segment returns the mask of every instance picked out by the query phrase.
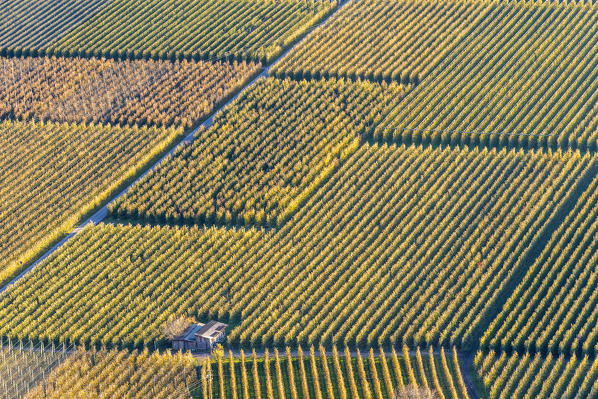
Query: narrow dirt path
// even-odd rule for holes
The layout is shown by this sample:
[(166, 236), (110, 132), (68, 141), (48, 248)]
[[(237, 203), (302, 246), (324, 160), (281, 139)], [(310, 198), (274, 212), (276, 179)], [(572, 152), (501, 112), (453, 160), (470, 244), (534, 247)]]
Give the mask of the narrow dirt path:
[(475, 389), (475, 386), (472, 373), (473, 369), (474, 353), (470, 352), (459, 352), (458, 350), (458, 355), (460, 362), (461, 373), (468, 392), (469, 397), (472, 399), (480, 399), (480, 397)]
[(325, 23), (343, 7), (350, 2), (356, 0), (352, 0), (343, 3), (334, 10), (320, 22), (309, 29), (299, 40), (284, 51), (274, 60), (270, 64), (263, 68), (261, 73), (256, 76), (233, 96), (225, 103), (221, 105), (216, 109), (199, 125), (187, 133), (182, 140), (175, 145), (166, 153), (148, 167), (146, 171), (133, 180), (129, 185), (117, 194), (107, 203), (99, 209), (90, 217), (82, 222), (67, 235), (55, 244), (16, 277), (0, 289), (0, 295), (10, 286), (17, 283), (25, 275), (51, 255), (63, 246), (80, 231), (90, 224), (97, 224), (104, 220), (108, 213), (108, 207), (122, 196), (126, 194), (128, 190), (143, 178), (149, 173), (154, 170), (182, 144), (192, 141), (196, 133), (201, 129), (209, 128), (212, 124), (215, 116), (226, 107), (238, 98), (243, 93), (255, 84), (259, 79), (268, 77), (271, 67), (283, 57), (298, 46), (311, 32)]

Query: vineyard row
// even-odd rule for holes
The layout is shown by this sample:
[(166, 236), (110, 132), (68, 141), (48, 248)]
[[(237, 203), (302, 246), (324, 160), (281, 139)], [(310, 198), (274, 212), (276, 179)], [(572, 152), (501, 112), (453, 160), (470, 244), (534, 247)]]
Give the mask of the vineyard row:
[(299, 79), (339, 77), (368, 79), (375, 81), (399, 81), (405, 84), (422, 82), (440, 62), (466, 37), (468, 32), (483, 20), (489, 7), (485, 2), (463, 1), (449, 1), (435, 2), (426, 0), (404, 1), (367, 0), (351, 2), (337, 12), (329, 21), (312, 32), (296, 48), (274, 65), (271, 72), (276, 76), (289, 76)]
[(598, 177), (578, 199), (574, 208), (547, 242), (541, 254), (527, 272), (523, 280), (511, 296), (498, 317), (492, 323), (481, 340), (482, 347), (499, 349), (525, 351), (570, 355), (574, 353), (595, 356), (598, 352), (598, 312), (597, 308), (598, 296), (596, 289), (598, 256), (596, 237), (598, 229)]
[[(139, 398), (139, 397), (241, 399), (255, 398), (274, 399), (322, 398), (335, 399), (379, 399), (411, 397), (414, 392), (442, 399), (469, 398), (461, 372), (461, 367), (456, 350), (446, 351), (443, 347), (436, 353), (432, 347), (422, 353), (419, 348), (411, 352), (405, 347), (398, 353), (394, 348), (389, 352), (369, 350), (363, 356), (360, 351), (352, 352), (347, 348), (341, 354), (334, 346), (332, 352), (326, 352), (321, 346), (318, 352), (312, 346), (307, 353), (299, 347), (295, 355), (288, 346), (284, 352), (266, 350), (258, 357), (254, 351), (248, 357), (242, 349), (236, 357), (232, 351), (217, 354), (211, 359), (194, 359), (190, 354), (150, 352), (146, 349), (132, 352), (101, 349), (47, 352), (16, 348), (5, 349), (0, 360), (0, 369), (5, 370), (8, 366), (35, 374), (40, 370), (49, 371), (44, 376), (28, 380), (29, 388), (21, 392), (25, 398), (60, 398), (77, 396)], [(38, 359), (53, 360), (52, 368), (47, 370)]]
[(473, 347), (511, 287), (527, 253), (559, 211), (587, 179), (596, 160), (588, 154), (561, 152), (383, 146), (363, 144), (323, 183), (289, 221), (275, 230), (223, 228), (107, 225), (90, 226), (0, 296), (0, 336), (26, 338), (38, 341), (65, 341), (95, 345), (142, 347), (167, 344), (161, 337), (161, 326), (170, 316), (184, 314), (202, 319), (231, 320), (235, 326), (228, 335), (228, 344), (255, 347), (307, 344), (370, 346), (406, 343), (411, 346), (435, 344)]
[(211, 0), (199, 2), (191, 0), (172, 1), (168, 0), (150, 0), (141, 2), (134, 0), (86, 0), (79, 5), (74, 1), (56, 2), (31, 0), (11, 1), (2, 8), (9, 14), (0, 24), (0, 54), (13, 56), (42, 55), (123, 58), (136, 58), (204, 60), (224, 59), (242, 61), (270, 62), (315, 24), (336, 8), (336, 2), (320, 0), (283, 0), (279, 1)]
[(103, 125), (67, 124), (0, 121), (0, 136), (2, 183), (0, 190), (0, 219), (0, 234), (3, 238), (0, 243), (0, 287), (4, 284), (47, 246), (64, 234), (70, 232), (81, 218), (102, 203), (128, 179), (135, 175), (140, 169), (182, 134), (182, 129), (144, 128), (135, 127), (119, 128)]
[(206, 399), (210, 397), (231, 399), (257, 397), (270, 399), (327, 398), (346, 399), (350, 398), (379, 399), (410, 397), (414, 392), (422, 394), (424, 399), (429, 393), (440, 399), (469, 398), (461, 373), (459, 360), (455, 349), (447, 355), (443, 347), (438, 354), (430, 346), (429, 351), (422, 353), (418, 347), (413, 356), (405, 346), (399, 355), (393, 348), (389, 356), (382, 350), (376, 355), (373, 349), (363, 355), (357, 350), (355, 354), (346, 349), (343, 357), (334, 346), (331, 356), (321, 346), (318, 353), (312, 345), (308, 354), (298, 348), (298, 357), (292, 357), (289, 348), (283, 354), (274, 349), (273, 355), (266, 349), (263, 356), (258, 358), (254, 351), (249, 359), (241, 349), (239, 359), (233, 357), (230, 351), (228, 358), (220, 357), (210, 365), (203, 363), (201, 371), (201, 377), (211, 374), (215, 377), (210, 385), (210, 380), (200, 377), (202, 397)]
[(579, 358), (574, 355), (568, 359), (563, 356), (554, 356), (550, 353), (546, 358), (540, 354), (532, 355), (528, 353), (521, 355), (516, 352), (512, 355), (502, 354), (491, 351), (487, 354), (478, 351), (474, 359), (474, 369), (486, 394), (484, 397), (491, 399), (515, 399), (532, 398), (536, 399), (553, 398), (586, 398), (595, 397), (598, 390), (598, 359), (591, 360), (586, 356)]
[(598, 9), (590, 5), (571, 5), (545, 2), (529, 4), (499, 2), (488, 4), (490, 11), (469, 35), (470, 39), (461, 42), (390, 114), (375, 130), (372, 137), (377, 140), (394, 141), (405, 143), (441, 143), (538, 148), (575, 148), (595, 151), (598, 147), (598, 134), (596, 112), (598, 105)]

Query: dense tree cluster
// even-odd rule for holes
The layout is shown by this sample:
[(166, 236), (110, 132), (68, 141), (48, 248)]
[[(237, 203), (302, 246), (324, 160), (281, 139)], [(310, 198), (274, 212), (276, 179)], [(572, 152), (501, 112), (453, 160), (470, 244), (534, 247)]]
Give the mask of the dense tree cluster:
[(213, 110), (214, 106), (225, 99), (257, 72), (259, 64), (192, 61), (116, 60), (95, 58), (26, 57), (22, 58), (0, 58), (0, 118), (7, 118), (62, 121), (67, 122), (98, 122), (124, 125), (128, 124), (190, 127)]
[(301, 82), (268, 78), (259, 81), (217, 117), (212, 127), (198, 133), (191, 144), (179, 147), (173, 156), (133, 187), (111, 210), (115, 217), (162, 223), (215, 223), (223, 225), (263, 225), (276, 226), (288, 219), (310, 195), (338, 166), (340, 159), (356, 149), (359, 144), (359, 137), (401, 100), (405, 89), (396, 83), (379, 85), (368, 82), (335, 81)]

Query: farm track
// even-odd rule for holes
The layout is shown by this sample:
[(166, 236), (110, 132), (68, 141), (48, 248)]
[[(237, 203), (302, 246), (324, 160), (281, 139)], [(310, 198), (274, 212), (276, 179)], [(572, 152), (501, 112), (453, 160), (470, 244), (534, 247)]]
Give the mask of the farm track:
[(460, 362), (461, 373), (463, 377), (463, 380), (467, 389), (468, 394), (471, 399), (481, 399), (475, 388), (472, 372), (474, 369), (473, 363), (474, 361), (474, 352), (465, 352), (457, 351)]
[(300, 38), (268, 65), (262, 68), (262, 71), (243, 86), (232, 96), (215, 110), (202, 122), (183, 136), (182, 140), (178, 140), (166, 153), (161, 156), (125, 187), (115, 195), (105, 204), (91, 215), (91, 216), (80, 223), (68, 234), (62, 238), (42, 254), (17, 276), (0, 289), (0, 295), (10, 286), (15, 284), (24, 276), (63, 246), (81, 231), (90, 224), (97, 224), (104, 221), (108, 213), (108, 207), (117, 200), (128, 192), (129, 189), (148, 174), (154, 170), (168, 157), (172, 155), (179, 146), (192, 141), (196, 133), (202, 129), (207, 129), (212, 125), (214, 117), (226, 107), (238, 98), (243, 93), (254, 85), (259, 79), (268, 77), (271, 69), (273, 65), (295, 48), (314, 30), (325, 23), (343, 7), (351, 1), (348, 1), (343, 3), (331, 12), (318, 23), (312, 27)]
[[(202, 122), (197, 126), (189, 131), (168, 150), (136, 177), (127, 183), (126, 187), (111, 197), (109, 201), (80, 223), (67, 235), (42, 254), (37, 259), (10, 282), (0, 289), (0, 295), (10, 286), (19, 282), (21, 278), (57, 251), (90, 224), (97, 224), (103, 221), (113, 222), (107, 219), (108, 207), (121, 197), (127, 193), (130, 188), (159, 166), (165, 159), (172, 155), (179, 146), (192, 141), (199, 130), (209, 128), (212, 124), (215, 116), (239, 97), (260, 79), (268, 77), (273, 66), (301, 43), (314, 30), (324, 24), (352, 0), (343, 3), (331, 12), (318, 23), (312, 27), (298, 40), (269, 64), (262, 68), (261, 72), (252, 78), (243, 86), (239, 88), (235, 94), (216, 109)], [(474, 399), (480, 398), (474, 387), (473, 376), (473, 366), (474, 352), (457, 351), (460, 361), (461, 372), (470, 397)], [(540, 251), (537, 247), (529, 251), (530, 262), (537, 257)], [(550, 227), (546, 233), (549, 238), (560, 223), (555, 220), (554, 226)], [(239, 357), (240, 351), (236, 348), (232, 353)], [(260, 350), (255, 352), (259, 356), (264, 356), (264, 351)], [(593, 178), (597, 173), (596, 169), (598, 165), (594, 165)], [(566, 213), (570, 211), (571, 204), (567, 204)], [(351, 356), (357, 356), (357, 351), (351, 351)], [(297, 350), (292, 350), (293, 357), (297, 355)], [(434, 84), (436, 78), (427, 84)], [(577, 192), (574, 199), (580, 197)], [(332, 352), (327, 351), (327, 355), (332, 355)], [(415, 355), (415, 350), (409, 353)], [(440, 354), (439, 350), (433, 353)]]

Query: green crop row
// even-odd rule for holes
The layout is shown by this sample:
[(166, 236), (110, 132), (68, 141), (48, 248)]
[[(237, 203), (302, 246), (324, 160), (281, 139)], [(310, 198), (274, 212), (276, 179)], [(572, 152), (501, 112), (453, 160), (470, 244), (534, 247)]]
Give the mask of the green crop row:
[(489, 4), (489, 14), (470, 32), (469, 39), (461, 42), (416, 89), (412, 91), (374, 132), (374, 139), (410, 143), (445, 143), (493, 146), (513, 146), (526, 147), (598, 149), (598, 133), (592, 120), (598, 97), (598, 10), (595, 6), (545, 2), (530, 4), (497, 2)]
[(112, 0), (5, 0), (0, 8), (0, 49), (26, 49), (35, 51), (46, 48), (59, 40), (85, 21), (98, 13), (101, 9), (109, 4)]
[(46, 53), (68, 55), (145, 58), (191, 58), (208, 60), (222, 58), (268, 62), (278, 55), (314, 24), (334, 9), (336, 3), (327, 1), (283, 0), (279, 1), (257, 0), (209, 0), (200, 2), (193, 0), (149, 0), (145, 1), (127, 0), (112, 0), (95, 15), (87, 19), (47, 48)]
[(487, 355), (479, 351), (475, 356), (474, 363), (475, 371), (485, 390), (485, 397), (491, 399), (515, 399), (532, 398), (536, 399), (553, 398), (588, 398), (595, 397), (598, 386), (598, 359), (591, 360), (587, 355), (580, 359), (573, 355), (568, 359), (563, 356), (556, 357), (551, 354), (544, 358), (540, 353), (532, 355), (528, 353), (521, 355), (516, 352), (510, 356), (505, 353), (498, 354), (491, 350)]
[(231, 345), (270, 346), (306, 344), (345, 344), (363, 347), (392, 344), (474, 346), (483, 326), (511, 287), (513, 274), (522, 268), (521, 260), (593, 165), (593, 157), (573, 152), (560, 152), (380, 146), (364, 144), (342, 162), (337, 169), (284, 224), (274, 230), (105, 225), (89, 227), (0, 296), (0, 335), (46, 341), (69, 341), (94, 345), (141, 346), (161, 342), (161, 325), (173, 314), (234, 321), (227, 340)]
[(462, 378), (456, 350), (447, 356), (443, 347), (438, 354), (431, 348), (422, 354), (418, 347), (413, 355), (405, 346), (398, 354), (393, 347), (391, 353), (381, 351), (376, 354), (372, 349), (363, 356), (360, 351), (350, 352), (348, 348), (341, 354), (334, 346), (331, 354), (322, 347), (317, 352), (312, 345), (307, 355), (300, 347), (294, 356), (288, 347), (285, 353), (271, 352), (266, 349), (263, 356), (256, 356), (255, 350), (249, 359), (241, 349), (239, 358), (233, 357), (232, 352), (226, 357), (219, 357), (210, 364), (203, 364), (201, 375), (213, 375), (213, 380), (201, 379), (201, 392), (208, 392), (201, 397), (208, 398), (211, 391), (214, 398), (223, 399), (237, 399), (250, 397), (271, 399), (328, 398), (348, 399), (353, 398), (385, 399), (392, 398), (411, 398), (418, 394), (423, 399), (429, 397), (441, 399), (456, 399), (469, 397)]
[(554, 233), (533, 265), (529, 268), (524, 279), (511, 296), (498, 317), (491, 324), (481, 341), (483, 347), (523, 350), (570, 354), (575, 351), (595, 355), (598, 351), (598, 307), (597, 275), (598, 255), (596, 237), (598, 230), (598, 178), (596, 178), (578, 200), (574, 208)]
[(80, 219), (103, 202), (125, 181), (131, 177), (183, 132), (179, 129), (145, 128), (132, 127), (124, 128), (97, 125), (20, 122), (0, 122), (0, 137), (2, 181), (0, 192), (0, 234), (3, 238), (0, 243), (0, 286), (4, 285), (10, 278), (51, 243), (72, 230)]
[(445, 1), (439, 2), (426, 0), (404, 1), (366, 0), (351, 2), (338, 11), (330, 20), (312, 33), (296, 48), (275, 65), (272, 70), (275, 75), (299, 78), (339, 77), (362, 78), (379, 81), (397, 80), (406, 83), (416, 83), (422, 81), (480, 21), (486, 15), (488, 7), (485, 3), (469, 1)]
[(240, 98), (218, 115), (209, 129), (198, 132), (190, 144), (179, 147), (171, 158), (137, 184), (110, 209), (113, 217), (163, 223), (215, 223), (223, 225), (256, 225), (276, 226), (288, 219), (296, 210), (339, 164), (339, 158), (346, 156), (359, 145), (359, 135), (389, 111), (404, 96), (404, 88), (398, 84), (381, 85), (364, 82), (324, 81), (314, 82), (282, 80), (270, 78), (261, 80), (243, 93)]

